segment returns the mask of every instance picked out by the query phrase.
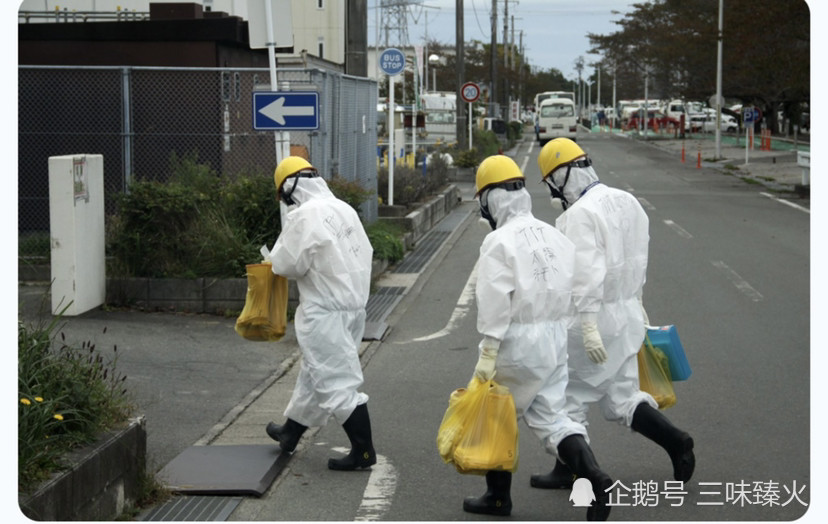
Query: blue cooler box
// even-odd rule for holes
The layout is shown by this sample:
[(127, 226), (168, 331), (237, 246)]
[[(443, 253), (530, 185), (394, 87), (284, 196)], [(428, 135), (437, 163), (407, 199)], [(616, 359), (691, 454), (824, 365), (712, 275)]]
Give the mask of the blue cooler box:
[(676, 329), (674, 325), (654, 327), (647, 329), (647, 334), (652, 345), (662, 350), (668, 358), (671, 377), (672, 381), (682, 381), (689, 378), (692, 372)]

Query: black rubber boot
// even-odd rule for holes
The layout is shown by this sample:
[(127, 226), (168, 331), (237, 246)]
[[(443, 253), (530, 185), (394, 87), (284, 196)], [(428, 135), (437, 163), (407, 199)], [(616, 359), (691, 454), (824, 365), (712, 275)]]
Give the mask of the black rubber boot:
[(510, 492), (512, 473), (504, 471), (487, 471), (485, 478), (486, 478), (487, 490), (485, 494), (479, 498), (473, 497), (468, 497), (464, 500), (463, 507), (464, 511), (477, 514), (485, 514), (499, 516), (509, 516), (512, 508), (512, 504), (510, 496)]
[(673, 466), (674, 480), (688, 482), (693, 474), (695, 468), (694, 441), (689, 434), (675, 427), (664, 414), (646, 403), (642, 403), (637, 406), (633, 416), (631, 428), (665, 449), (669, 455)]
[(595, 499), (587, 511), (587, 521), (606, 521), (611, 509), (609, 505), (609, 495), (607, 491), (612, 485), (612, 479), (604, 472), (600, 468), (591, 449), (582, 435), (575, 434), (565, 438), (558, 446), (558, 454), (561, 459), (578, 478), (585, 478), (590, 481)]
[(530, 486), (542, 489), (572, 489), (576, 477), (568, 467), (557, 458), (553, 470), (547, 474), (535, 474), (530, 476)]
[(267, 424), (266, 431), (269, 436), (280, 444), (282, 451), (292, 453), (295, 449), (303, 433), (307, 430), (307, 426), (300, 424), (292, 419), (288, 418), (284, 425), (278, 425), (273, 422)]
[(335, 470), (346, 471), (369, 467), (376, 464), (376, 454), (372, 442), (372, 435), (369, 415), (366, 404), (359, 404), (343, 425), (345, 431), (351, 443), (351, 449), (348, 455), (340, 459), (329, 459), (328, 464), (329, 469)]

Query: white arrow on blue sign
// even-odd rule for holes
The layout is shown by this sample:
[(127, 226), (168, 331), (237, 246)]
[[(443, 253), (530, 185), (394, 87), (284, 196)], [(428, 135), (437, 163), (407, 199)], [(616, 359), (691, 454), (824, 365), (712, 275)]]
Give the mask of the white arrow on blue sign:
[(319, 128), (318, 107), (318, 93), (314, 92), (253, 92), (253, 126), (255, 130), (314, 130)]
[(405, 64), (405, 55), (398, 48), (388, 48), (381, 53), (379, 61), (379, 65), (382, 71), (388, 75), (396, 75), (403, 72)]

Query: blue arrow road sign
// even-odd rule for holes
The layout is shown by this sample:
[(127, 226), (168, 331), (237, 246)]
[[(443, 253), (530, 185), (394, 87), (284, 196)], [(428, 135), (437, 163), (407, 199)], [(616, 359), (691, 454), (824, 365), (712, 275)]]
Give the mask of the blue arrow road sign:
[(255, 130), (314, 130), (319, 128), (319, 112), (318, 93), (314, 92), (253, 92), (253, 122)]

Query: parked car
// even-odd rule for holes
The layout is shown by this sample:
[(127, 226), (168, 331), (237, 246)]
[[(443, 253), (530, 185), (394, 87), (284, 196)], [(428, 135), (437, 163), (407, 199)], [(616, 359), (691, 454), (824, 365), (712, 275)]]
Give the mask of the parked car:
[[(653, 129), (655, 128), (654, 124), (657, 124), (659, 129), (664, 129), (672, 125), (676, 127), (680, 126), (680, 121), (674, 118), (670, 117), (659, 111), (650, 110), (648, 113), (646, 125), (648, 129)], [(632, 114), (627, 124), (627, 129), (636, 129), (640, 127), (639, 123), (643, 112), (643, 110)]]
[[(721, 124), (720, 128), (722, 132), (734, 133), (738, 131), (739, 125), (737, 120), (733, 116), (725, 114), (721, 114)], [(702, 132), (711, 133), (715, 132), (716, 119), (715, 115), (707, 118), (702, 124)]]
[(685, 131), (690, 133), (701, 132), (704, 124), (707, 119), (706, 115), (702, 113), (694, 113), (689, 115), (689, 118), (685, 119)]

